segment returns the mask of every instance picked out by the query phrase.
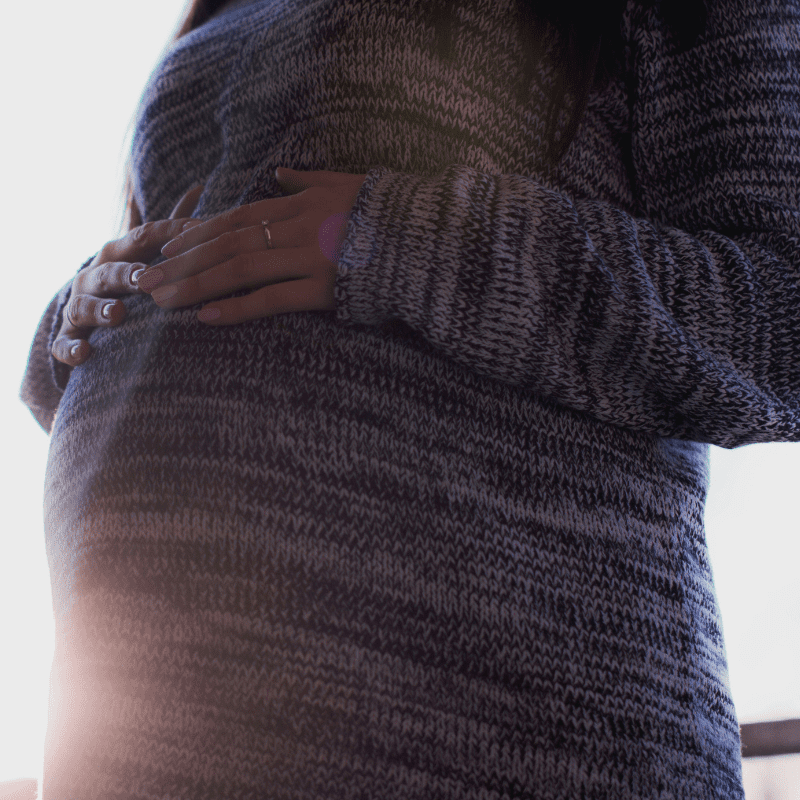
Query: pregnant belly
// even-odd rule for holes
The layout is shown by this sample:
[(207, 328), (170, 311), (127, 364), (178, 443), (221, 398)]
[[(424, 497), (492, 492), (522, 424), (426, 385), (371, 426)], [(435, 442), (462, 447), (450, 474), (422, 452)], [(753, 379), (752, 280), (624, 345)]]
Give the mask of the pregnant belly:
[[(587, 517), (560, 514), (572, 490), (553, 460), (535, 456), (553, 432), (586, 422), (531, 397), (490, 383), (442, 359), (404, 329), (344, 329), (323, 312), (289, 315), (226, 328), (203, 327), (191, 311), (163, 312), (147, 298), (131, 298), (125, 325), (93, 334), (94, 357), (72, 372), (53, 431), (46, 486), (46, 538), (52, 574), (57, 643), (47, 768), (55, 796), (163, 796), (168, 784), (176, 797), (215, 796), (257, 796), (269, 784), (277, 797), (363, 796), (386, 796), (381, 776), (392, 772), (399, 797), (459, 797), (497, 797), (514, 781), (533, 795), (539, 760), (555, 765), (557, 783), (579, 796), (592, 762), (626, 770), (625, 746), (601, 732), (624, 730), (632, 718), (653, 736), (637, 769), (646, 781), (663, 771), (662, 742), (693, 735), (679, 698), (667, 698), (676, 730), (664, 735), (664, 710), (640, 691), (659, 669), (665, 682), (679, 670), (684, 635), (670, 617), (673, 598), (656, 582), (631, 615), (632, 586), (616, 578), (639, 545), (646, 548), (654, 576), (671, 566), (658, 556), (656, 523), (638, 543), (579, 529)], [(579, 696), (599, 734), (589, 747), (570, 698)], [(642, 646), (655, 619), (662, 620), (663, 646), (655, 656)]]

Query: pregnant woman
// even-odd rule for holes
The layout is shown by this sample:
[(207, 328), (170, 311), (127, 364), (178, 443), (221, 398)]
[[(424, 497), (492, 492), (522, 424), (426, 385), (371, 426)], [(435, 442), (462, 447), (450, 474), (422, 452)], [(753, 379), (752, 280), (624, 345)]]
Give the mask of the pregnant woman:
[(131, 155), (130, 233), (104, 247), (55, 298), (39, 325), (22, 394), (51, 439), (44, 509), (57, 635), (43, 788), (45, 800), (252, 798), (283, 800), (742, 799), (740, 741), (703, 526), (710, 444), (730, 448), (757, 442), (800, 441), (800, 2), (794, 0), (546, 2), (525, 0), (241, 0), (194, 4), (142, 97)]

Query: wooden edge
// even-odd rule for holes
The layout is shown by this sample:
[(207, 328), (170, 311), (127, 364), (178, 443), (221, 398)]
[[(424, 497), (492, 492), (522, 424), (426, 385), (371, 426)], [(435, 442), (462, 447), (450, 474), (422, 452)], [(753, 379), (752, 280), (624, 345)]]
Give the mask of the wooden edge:
[(742, 758), (765, 756), (770, 756), (800, 753), (800, 719), (787, 719), (787, 720), (763, 722), (744, 724), (740, 726), (742, 749)]

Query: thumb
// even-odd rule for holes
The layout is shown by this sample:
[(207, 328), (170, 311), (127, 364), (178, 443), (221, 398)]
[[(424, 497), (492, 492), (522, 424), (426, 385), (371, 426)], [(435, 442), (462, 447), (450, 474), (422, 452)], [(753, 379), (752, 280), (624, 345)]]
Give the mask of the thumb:
[(175, 207), (170, 215), (169, 219), (176, 219), (190, 216), (196, 207), (204, 189), (204, 184), (198, 184), (186, 192)]
[(275, 171), (275, 176), (280, 186), (291, 193), (296, 193), (308, 188), (313, 182), (313, 178), (316, 174), (312, 172), (303, 172), (297, 171), (284, 167), (278, 167)]

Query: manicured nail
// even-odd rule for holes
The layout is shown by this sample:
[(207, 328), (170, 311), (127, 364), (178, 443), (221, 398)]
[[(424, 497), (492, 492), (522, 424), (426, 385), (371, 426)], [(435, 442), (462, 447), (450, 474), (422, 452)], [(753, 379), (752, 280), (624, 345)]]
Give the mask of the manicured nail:
[(151, 297), (158, 303), (166, 300), (177, 294), (177, 286), (173, 285), (167, 285), (169, 286), (164, 286), (152, 292)]
[(149, 291), (153, 289), (163, 281), (165, 276), (163, 270), (157, 267), (155, 267), (145, 271), (138, 281), (139, 288), (145, 291)]
[(164, 256), (168, 258), (177, 254), (181, 249), (183, 245), (183, 241), (180, 235), (179, 236), (171, 240), (162, 248), (161, 253)]
[(112, 311), (115, 304), (113, 303), (106, 303), (103, 307), (101, 312), (103, 317), (107, 319), (111, 319)]
[(216, 319), (221, 316), (221, 312), (219, 308), (206, 308), (198, 312), (197, 316), (198, 320), (205, 322), (211, 321)]

